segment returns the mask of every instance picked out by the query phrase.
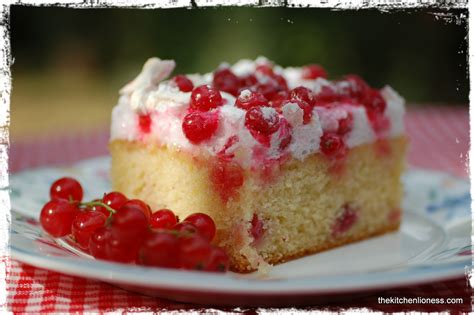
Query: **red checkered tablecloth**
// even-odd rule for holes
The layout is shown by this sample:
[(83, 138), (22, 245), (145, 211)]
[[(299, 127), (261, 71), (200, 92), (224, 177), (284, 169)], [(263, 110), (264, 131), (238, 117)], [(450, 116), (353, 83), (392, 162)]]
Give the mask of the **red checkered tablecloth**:
[[(98, 281), (65, 275), (41, 269), (4, 258), (0, 263), (7, 268), (6, 291), (6, 303), (2, 306), (15, 313), (39, 313), (52, 312), (69, 313), (121, 311), (136, 312), (149, 311), (203, 310), (203, 306), (184, 304), (135, 294)], [(410, 138), (409, 163), (414, 166), (440, 170), (464, 177), (468, 176), (467, 156), (469, 145), (469, 117), (467, 107), (428, 107), (410, 109), (407, 114), (406, 125)], [(356, 299), (350, 295), (335, 303), (304, 308), (304, 310), (316, 310), (335, 311), (352, 308), (365, 308), (387, 312), (413, 310), (429, 312), (450, 310), (467, 312), (471, 310), (471, 290), (468, 286), (467, 280), (463, 277), (458, 279), (392, 290), (376, 292)], [(22, 142), (12, 141), (10, 149), (10, 172), (14, 173), (21, 170), (42, 165), (65, 164), (94, 156), (107, 154), (108, 131), (104, 130), (68, 136), (58, 136)], [(464, 303), (447, 305), (435, 304), (413, 305), (379, 304), (378, 297), (435, 298), (462, 298)], [(247, 309), (218, 308), (225, 311), (240, 312)]]

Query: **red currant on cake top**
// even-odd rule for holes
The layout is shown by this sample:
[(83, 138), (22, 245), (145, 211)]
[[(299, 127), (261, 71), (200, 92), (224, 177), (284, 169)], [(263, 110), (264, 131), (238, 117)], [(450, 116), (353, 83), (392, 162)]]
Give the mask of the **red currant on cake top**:
[(279, 129), (280, 119), (278, 114), (275, 109), (268, 107), (255, 107), (246, 112), (245, 119), (245, 126), (250, 130), (259, 134), (264, 135), (270, 135), (274, 133)]
[(187, 76), (183, 75), (176, 75), (172, 80), (176, 85), (181, 92), (190, 92), (192, 91), (194, 87), (193, 83)]
[(71, 233), (72, 223), (75, 217), (79, 212), (78, 208), (74, 205), (65, 200), (60, 199), (50, 201), (44, 205), (41, 211), (40, 216), (40, 222), (44, 230), (48, 233), (54, 237), (60, 237), (65, 236)]
[(57, 180), (51, 185), (50, 190), (50, 196), (52, 200), (56, 200), (61, 199), (69, 201), (74, 201), (78, 202), (82, 201), (83, 195), (83, 190), (81, 185), (76, 179), (69, 177), (64, 177)]
[(354, 74), (346, 75), (342, 81), (337, 82), (338, 89), (340, 94), (356, 98), (360, 98), (364, 96), (370, 88), (368, 84), (359, 76)]
[(200, 235), (204, 237), (208, 242), (212, 241), (215, 235), (216, 231), (216, 227), (214, 221), (211, 217), (206, 214), (202, 213), (195, 213), (185, 218), (186, 219), (182, 222), (188, 222), (194, 225), (197, 229)]
[(344, 135), (348, 133), (352, 130), (354, 122), (353, 121), (353, 116), (351, 112), (347, 112), (347, 116), (346, 117), (341, 119), (338, 121), (338, 125), (337, 134), (342, 135)]
[(211, 109), (216, 108), (223, 105), (223, 100), (221, 95), (219, 91), (215, 88), (208, 85), (202, 85), (193, 89), (191, 96), (190, 108), (196, 110), (203, 111), (207, 111)]
[(386, 107), (386, 102), (379, 91), (375, 89), (368, 89), (366, 92), (362, 101), (367, 110), (371, 112), (382, 113), (385, 111)]
[(226, 92), (232, 95), (237, 96), (240, 88), (240, 79), (228, 68), (223, 68), (214, 72), (213, 79), (213, 86), (219, 90)]
[(77, 214), (72, 224), (72, 234), (77, 244), (83, 249), (88, 249), (91, 235), (99, 228), (104, 226), (108, 217), (101, 212), (97, 211), (85, 211)]
[(245, 110), (247, 110), (253, 107), (264, 106), (268, 106), (268, 100), (260, 93), (246, 89), (242, 91), (241, 91), (235, 102), (235, 106), (241, 108)]
[(170, 229), (177, 224), (177, 220), (176, 216), (171, 210), (167, 209), (162, 209), (153, 213), (150, 220), (150, 224), (151, 228), (164, 229)]
[(301, 76), (303, 79), (309, 80), (313, 80), (319, 78), (327, 78), (327, 73), (325, 69), (321, 66), (316, 64), (311, 64), (306, 66), (305, 65), (302, 69)]
[(182, 129), (184, 134), (189, 141), (194, 144), (198, 144), (209, 139), (216, 133), (218, 126), (218, 112), (202, 112), (196, 111), (188, 114), (184, 117), (182, 125)]
[(314, 101), (313, 92), (309, 89), (305, 87), (301, 86), (300, 86), (291, 90), (289, 94), (290, 94), (290, 99), (297, 99), (305, 102), (311, 105)]

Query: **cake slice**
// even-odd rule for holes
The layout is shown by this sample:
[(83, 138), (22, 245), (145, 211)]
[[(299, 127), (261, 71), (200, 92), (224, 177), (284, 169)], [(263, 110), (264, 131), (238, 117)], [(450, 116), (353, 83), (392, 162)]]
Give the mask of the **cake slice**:
[(404, 168), (407, 141), (403, 127), (404, 101), (392, 88), (374, 89), (357, 76), (349, 75), (334, 81), (328, 80), (325, 70), (316, 64), (298, 68), (282, 68), (263, 58), (254, 61), (242, 60), (233, 65), (223, 64), (215, 72), (202, 75), (178, 75), (169, 79), (175, 65), (173, 61), (152, 58), (147, 61), (138, 77), (122, 89), (120, 99), (112, 114), (110, 150), (112, 158), (112, 187), (130, 197), (144, 199), (155, 211), (164, 208), (172, 209), (181, 219), (194, 212), (206, 213), (214, 219), (218, 228), (215, 242), (229, 253), (232, 270), (243, 272), (266, 268), (270, 264), (274, 264), (399, 229), (402, 212), (400, 206), (402, 195), (400, 176)]

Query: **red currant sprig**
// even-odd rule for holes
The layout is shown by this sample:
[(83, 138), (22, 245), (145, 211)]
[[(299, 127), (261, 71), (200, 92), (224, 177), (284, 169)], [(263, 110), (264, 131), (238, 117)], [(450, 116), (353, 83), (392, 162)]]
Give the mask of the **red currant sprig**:
[(216, 227), (212, 217), (202, 213), (193, 213), (180, 222), (172, 210), (166, 209), (157, 210), (152, 214), (151, 208), (144, 201), (137, 199), (129, 199), (120, 192), (107, 192), (102, 199), (98, 199), (87, 202), (81, 202), (83, 189), (79, 182), (72, 178), (60, 178), (50, 188), (52, 200), (45, 204), (40, 215), (40, 221), (44, 230), (54, 237), (63, 237), (69, 235), (76, 243), (79, 248), (89, 253), (95, 258), (124, 263), (136, 263), (148, 266), (188, 269), (221, 272), (228, 270), (229, 266), (229, 258), (223, 249), (211, 244), (216, 232)]

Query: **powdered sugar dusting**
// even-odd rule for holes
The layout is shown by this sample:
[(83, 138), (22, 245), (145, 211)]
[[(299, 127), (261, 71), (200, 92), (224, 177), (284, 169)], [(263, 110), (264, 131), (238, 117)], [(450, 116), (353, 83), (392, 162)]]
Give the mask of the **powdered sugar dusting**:
[[(277, 131), (272, 133), (267, 144), (258, 141), (245, 125), (246, 110), (234, 106), (236, 100), (234, 96), (220, 91), (225, 104), (214, 110), (219, 118), (219, 127), (210, 139), (196, 145), (189, 142), (182, 130), (182, 118), (188, 113), (191, 92), (181, 92), (171, 80), (165, 80), (171, 73), (174, 67), (174, 61), (163, 61), (157, 58), (151, 58), (145, 65), (141, 73), (121, 90), (122, 95), (112, 113), (111, 139), (121, 139), (132, 141), (154, 142), (188, 151), (195, 154), (202, 152), (216, 156), (224, 154), (232, 158), (244, 167), (255, 167), (268, 160), (274, 160), (288, 154), (297, 159), (302, 160), (320, 150), (320, 139), (323, 133), (336, 133), (339, 127), (339, 122), (351, 113), (353, 120), (352, 128), (343, 138), (348, 148), (375, 141), (378, 137), (373, 130), (367, 116), (366, 110), (361, 104), (341, 103), (336, 106), (315, 106), (310, 121), (304, 121), (304, 112), (297, 103), (289, 101), (278, 111), (271, 107), (261, 106), (264, 119), (279, 126)], [(381, 90), (381, 94), (388, 104), (384, 114), (391, 126), (383, 136), (388, 138), (403, 135), (404, 100), (389, 86)], [(300, 86), (306, 87), (318, 94), (325, 85), (333, 89), (344, 88), (340, 82), (332, 82), (322, 78), (307, 80), (301, 78), (301, 68), (282, 68), (274, 65), (273, 71), (285, 78), (290, 89)], [(260, 58), (255, 61), (243, 59), (233, 65), (223, 64), (224, 67), (229, 67), (237, 76), (244, 76), (255, 73), (256, 65), (271, 64), (266, 58)], [(152, 120), (150, 133), (146, 135), (140, 134), (137, 117), (139, 113), (149, 113)], [(213, 73), (209, 73), (202, 75), (196, 74), (186, 75), (195, 86), (212, 83)], [(242, 99), (249, 98), (252, 92), (246, 88), (238, 95)]]

